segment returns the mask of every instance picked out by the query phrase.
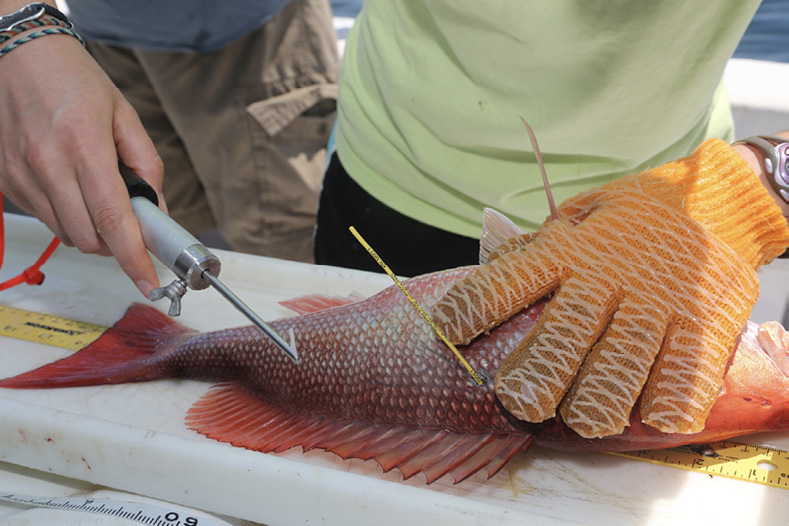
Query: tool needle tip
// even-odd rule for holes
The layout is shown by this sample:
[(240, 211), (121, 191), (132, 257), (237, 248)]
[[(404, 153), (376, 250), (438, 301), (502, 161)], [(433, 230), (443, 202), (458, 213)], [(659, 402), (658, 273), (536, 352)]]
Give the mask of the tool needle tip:
[(298, 364), (298, 355), (296, 350), (294, 333), (290, 330), (291, 341), (292, 345), (290, 345), (269, 326), (233, 293), (216, 277), (211, 274), (208, 270), (203, 270), (203, 277), (208, 280), (210, 284), (238, 310), (247, 317), (250, 321), (264, 332), (275, 345), (285, 352), (288, 357)]

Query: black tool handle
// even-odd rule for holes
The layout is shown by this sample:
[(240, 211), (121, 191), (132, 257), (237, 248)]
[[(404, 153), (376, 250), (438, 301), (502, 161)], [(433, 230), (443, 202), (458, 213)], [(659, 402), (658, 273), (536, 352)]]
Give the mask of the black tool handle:
[(159, 202), (156, 191), (145, 181), (141, 178), (131, 169), (119, 160), (118, 163), (120, 173), (125, 183), (130, 196), (130, 198), (137, 197), (144, 197), (153, 203), (158, 206)]

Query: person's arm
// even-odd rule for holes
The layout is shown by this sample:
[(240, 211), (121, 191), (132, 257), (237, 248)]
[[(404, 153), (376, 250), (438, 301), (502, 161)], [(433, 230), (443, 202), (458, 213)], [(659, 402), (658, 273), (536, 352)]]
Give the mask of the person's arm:
[[(137, 222), (131, 210), (129, 197), (118, 171), (118, 157), (151, 184), (160, 196), (163, 171), (161, 160), (136, 113), (100, 67), (76, 39), (68, 35), (46, 35), (20, 45), (0, 58), (0, 190), (18, 206), (40, 219), (67, 245), (76, 247), (83, 252), (114, 256), (123, 270), (146, 297), (158, 284), (158, 278), (141, 236)], [(30, 3), (22, 0), (0, 0), (0, 15), (9, 14)], [(1, 44), (1, 49), (41, 28), (36, 28), (20, 34)]]

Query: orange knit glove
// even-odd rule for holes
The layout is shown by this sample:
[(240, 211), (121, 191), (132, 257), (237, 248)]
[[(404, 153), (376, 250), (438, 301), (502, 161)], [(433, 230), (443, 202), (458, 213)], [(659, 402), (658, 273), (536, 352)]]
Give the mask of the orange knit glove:
[(691, 433), (700, 431), (720, 390), (725, 369), (737, 337), (759, 295), (755, 268), (781, 254), (789, 244), (789, 228), (778, 207), (745, 162), (724, 141), (710, 140), (689, 157), (634, 176), (622, 178), (568, 200), (559, 208), (559, 219), (547, 222), (522, 248), (503, 254), (458, 283), (435, 305), (433, 316), (452, 343), (465, 343), (552, 291), (557, 291), (537, 326), (507, 359), (496, 374), (496, 392), (503, 405), (518, 418), (536, 423), (556, 415), (557, 406), (565, 423), (584, 437), (599, 437), (622, 433), (638, 397), (644, 422), (664, 432)]

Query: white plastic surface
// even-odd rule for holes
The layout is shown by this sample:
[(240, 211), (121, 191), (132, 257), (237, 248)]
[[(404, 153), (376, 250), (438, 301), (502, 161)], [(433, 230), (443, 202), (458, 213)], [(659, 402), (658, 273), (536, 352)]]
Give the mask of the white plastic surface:
[[(187, 429), (182, 421), (187, 410), (211, 384), (180, 380), (166, 380), (147, 383), (70, 389), (17, 391), (0, 389), (0, 462), (0, 491), (14, 491), (14, 477), (28, 468), (31, 478), (61, 475), (67, 490), (97, 484), (223, 515), (277, 526), (296, 524), (386, 525), (577, 524), (780, 524), (789, 516), (789, 493), (785, 490), (606, 455), (554, 452), (536, 447), (514, 459), (490, 481), (480, 474), (457, 486), (446, 477), (427, 487), (421, 474), (403, 482), (398, 472), (383, 474), (376, 462), (343, 461), (329, 453), (292, 450), (281, 455), (260, 454), (209, 440)], [(62, 246), (44, 268), (47, 280), (40, 286), (22, 286), (0, 293), (0, 304), (106, 325), (118, 320), (131, 302), (145, 301), (110, 259), (84, 255)], [(308, 293), (336, 294), (371, 293), (391, 284), (387, 276), (218, 252), (223, 264), (223, 281), (266, 320), (291, 314), (276, 301)], [(0, 280), (8, 279), (35, 261), (51, 236), (35, 220), (6, 215), (7, 250)], [(211, 289), (186, 294), (181, 321), (203, 331), (244, 324), (246, 320)], [(67, 355), (68, 351), (0, 336), (0, 373), (7, 377)], [(749, 441), (789, 449), (787, 432), (751, 437)], [(168, 271), (161, 266), (162, 279), (169, 279)]]

